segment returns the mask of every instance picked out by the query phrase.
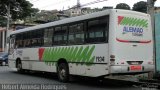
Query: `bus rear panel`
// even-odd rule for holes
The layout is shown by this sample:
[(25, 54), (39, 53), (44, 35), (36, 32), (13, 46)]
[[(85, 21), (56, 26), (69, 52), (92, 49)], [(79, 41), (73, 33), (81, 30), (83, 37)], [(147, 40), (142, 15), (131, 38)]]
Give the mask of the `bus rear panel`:
[(111, 43), (110, 46), (112, 50), (110, 50), (110, 73), (113, 74), (118, 74), (116, 73), (123, 74), (135, 74), (145, 72), (153, 71), (154, 67), (153, 62), (153, 46), (152, 33), (150, 17), (149, 15), (137, 12), (126, 12), (125, 10), (120, 12), (118, 11), (115, 12), (115, 25), (113, 26), (116, 26), (112, 32), (110, 33), (114, 33), (113, 35), (111, 34), (110, 38), (114, 37), (112, 41), (111, 39)]

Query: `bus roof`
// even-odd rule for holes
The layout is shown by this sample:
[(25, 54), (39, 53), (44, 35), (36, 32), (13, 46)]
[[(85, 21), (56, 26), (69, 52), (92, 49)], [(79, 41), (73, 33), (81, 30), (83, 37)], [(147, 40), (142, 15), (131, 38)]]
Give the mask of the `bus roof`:
[(20, 29), (16, 31), (11, 32), (10, 34), (14, 34), (21, 33), (33, 30), (41, 29), (54, 26), (59, 25), (65, 24), (69, 23), (83, 20), (88, 19), (89, 19), (93, 18), (107, 15), (111, 14), (111, 12), (116, 12), (129, 13), (133, 13), (137, 15), (146, 15), (144, 16), (149, 15), (144, 13), (133, 11), (128, 10), (116, 9), (108, 9), (110, 10), (105, 10), (101, 11), (88, 14), (74, 17), (64, 19), (48, 23), (38, 25), (22, 29)]

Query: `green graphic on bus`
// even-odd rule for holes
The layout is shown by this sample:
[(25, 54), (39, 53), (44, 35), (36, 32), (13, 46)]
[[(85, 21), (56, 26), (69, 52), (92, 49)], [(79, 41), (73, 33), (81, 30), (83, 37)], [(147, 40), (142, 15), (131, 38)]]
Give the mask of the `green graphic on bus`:
[(147, 24), (148, 20), (144, 19), (131, 18), (131, 17), (118, 16), (118, 25), (121, 24), (119, 25), (124, 25), (133, 26), (147, 28), (148, 26), (148, 22)]
[(85, 46), (87, 47), (82, 46), (78, 47), (79, 46), (73, 47), (63, 47), (49, 48), (45, 48), (43, 54), (41, 58), (43, 62), (44, 61), (47, 65), (55, 65), (55, 62), (60, 59), (62, 58), (67, 60), (68, 62), (83, 63), (93, 63), (95, 59), (95, 56), (92, 56), (93, 52), (95, 48), (95, 45), (91, 46)]

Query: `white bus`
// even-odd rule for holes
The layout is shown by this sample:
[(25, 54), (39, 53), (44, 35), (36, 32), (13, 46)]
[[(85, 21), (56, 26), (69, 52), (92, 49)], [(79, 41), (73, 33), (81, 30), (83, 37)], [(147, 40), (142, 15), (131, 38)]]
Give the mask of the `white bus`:
[(151, 24), (150, 15), (138, 12), (125, 10), (111, 9), (80, 16), (65, 19), (35, 26), (19, 30), (12, 32), (10, 36), (9, 53), (9, 67), (13, 68), (17, 68), (17, 72), (22, 72), (25, 70), (31, 70), (49, 72), (57, 72), (60, 81), (65, 82), (69, 80), (69, 75), (74, 75), (94, 77), (103, 77), (111, 75), (113, 76), (124, 75), (134, 75), (148, 72), (153, 71), (154, 67), (153, 56), (153, 42)]

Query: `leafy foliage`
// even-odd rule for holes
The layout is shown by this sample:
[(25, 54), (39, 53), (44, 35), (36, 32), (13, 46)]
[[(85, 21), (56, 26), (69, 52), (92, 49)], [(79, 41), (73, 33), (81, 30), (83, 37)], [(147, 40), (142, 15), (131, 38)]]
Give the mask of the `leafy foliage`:
[(142, 1), (135, 3), (133, 6), (133, 10), (136, 11), (142, 12), (145, 13), (147, 12), (147, 2), (143, 1)]
[(31, 7), (33, 6), (29, 1), (23, 0), (0, 0), (0, 16), (7, 16), (7, 8), (10, 4), (10, 10), (11, 18), (14, 20), (19, 19), (23, 19), (28, 16), (29, 16), (33, 13), (35, 13), (39, 11), (39, 10)]
[(121, 9), (130, 10), (130, 6), (128, 4), (124, 3), (120, 3), (116, 5), (116, 9)]
[(4, 27), (5, 26), (7, 25), (7, 21), (6, 18), (5, 18), (1, 16), (0, 17), (0, 26)]

